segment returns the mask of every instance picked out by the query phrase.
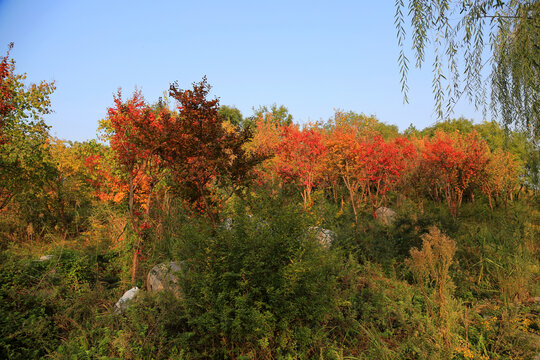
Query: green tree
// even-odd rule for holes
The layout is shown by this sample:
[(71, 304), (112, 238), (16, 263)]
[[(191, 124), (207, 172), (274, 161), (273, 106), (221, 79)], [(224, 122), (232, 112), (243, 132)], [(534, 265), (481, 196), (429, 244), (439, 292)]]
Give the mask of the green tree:
[(225, 105), (221, 105), (218, 111), (218, 115), (222, 117), (227, 121), (233, 125), (243, 127), (244, 120), (242, 114), (239, 109)]
[(254, 119), (261, 118), (266, 122), (270, 121), (271, 119), (278, 124), (282, 126), (285, 125), (290, 126), (293, 120), (293, 116), (289, 113), (288, 108), (283, 105), (280, 105), (279, 108), (275, 102), (269, 108), (266, 106), (260, 106), (257, 109), (253, 108), (254, 114)]
[(51, 112), (49, 95), (55, 90), (54, 84), (43, 81), (39, 84), (24, 85), (26, 74), (15, 74), (15, 61), (9, 58), (9, 52), (14, 44), (10, 44), (7, 54), (0, 61), (0, 210), (7, 206), (17, 195), (41, 189), (47, 180), (55, 177), (56, 169), (50, 158), (47, 147), (48, 131), (49, 127), (44, 123), (43, 116)]
[(457, 119), (449, 119), (442, 121), (440, 121), (429, 127), (424, 128), (420, 133), (429, 137), (433, 137), (437, 131), (441, 131), (447, 133), (459, 132), (463, 134), (472, 132), (475, 127), (472, 120), (461, 117)]
[(374, 132), (380, 135), (385, 139), (396, 138), (399, 134), (399, 128), (395, 125), (390, 125), (378, 120), (375, 115), (366, 115), (362, 113), (359, 114), (353, 111), (346, 112), (338, 109), (335, 112), (334, 116), (322, 125), (324, 129), (331, 131), (337, 127), (345, 125), (346, 126), (351, 126), (359, 131), (359, 133), (364, 134)]
[(420, 135), (420, 131), (411, 123), (404, 131), (403, 134), (404, 136), (409, 138), (414, 136), (418, 136)]

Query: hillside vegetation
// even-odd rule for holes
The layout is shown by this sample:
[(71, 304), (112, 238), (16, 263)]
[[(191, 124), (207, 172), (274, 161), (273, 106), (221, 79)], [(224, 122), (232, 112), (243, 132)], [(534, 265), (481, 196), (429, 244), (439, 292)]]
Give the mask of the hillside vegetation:
[[(8, 53), (0, 64), (0, 358), (20, 359), (532, 359), (538, 354), (540, 341), (540, 207), (538, 193), (537, 148), (525, 133), (506, 131), (494, 122), (475, 123), (465, 119), (449, 120), (419, 131), (412, 126), (402, 133), (372, 116), (338, 110), (330, 120), (298, 126), (284, 106), (261, 107), (247, 119), (236, 109), (209, 98), (210, 87), (205, 79), (186, 90), (172, 83), (168, 98), (149, 105), (139, 91), (127, 98), (118, 91), (105, 118), (99, 122), (100, 140), (73, 142), (52, 138), (42, 117), (51, 111), (49, 98), (54, 84), (24, 86), (24, 76), (16, 74)], [(183, 264), (178, 276), (181, 293), (146, 291), (147, 274), (154, 265), (172, 260)], [(114, 311), (117, 300), (134, 285), (144, 289), (124, 312)]]

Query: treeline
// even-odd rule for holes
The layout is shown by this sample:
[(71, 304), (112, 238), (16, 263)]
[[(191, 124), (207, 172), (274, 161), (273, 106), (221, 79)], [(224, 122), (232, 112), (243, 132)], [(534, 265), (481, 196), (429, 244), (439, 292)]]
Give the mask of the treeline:
[[(115, 96), (113, 105), (99, 125), (100, 139), (83, 142), (70, 142), (50, 137), (46, 126), (39, 116), (48, 112), (50, 83), (26, 92), (16, 76), (10, 74), (19, 91), (5, 98), (2, 134), (1, 209), (22, 216), (25, 223), (38, 235), (55, 229), (68, 235), (76, 235), (87, 229), (92, 204), (103, 202), (127, 205), (131, 221), (144, 224), (154, 201), (166, 195), (181, 198), (190, 210), (204, 214), (216, 224), (220, 221), (220, 210), (230, 196), (266, 188), (275, 193), (277, 189), (297, 194), (307, 209), (314, 204), (313, 194), (352, 209), (358, 224), (358, 211), (369, 209), (374, 215), (377, 208), (407, 198), (421, 206), (425, 199), (445, 204), (455, 218), (463, 202), (474, 201), (479, 197), (487, 199), (490, 208), (504, 204), (524, 192), (535, 191), (538, 177), (534, 146), (523, 133), (503, 130), (496, 122), (475, 123), (463, 118), (438, 123), (421, 131), (411, 126), (400, 134), (396, 126), (381, 123), (374, 116), (338, 111), (328, 121), (296, 125), (285, 107), (259, 108), (252, 117), (244, 118), (237, 109), (219, 105), (218, 100), (207, 99), (210, 87), (205, 80), (184, 91), (173, 83), (170, 95), (177, 105), (171, 106), (169, 100), (149, 105), (138, 91), (125, 101), (120, 92)], [(22, 113), (10, 110), (9, 106), (20, 106), (17, 101), (31, 101), (38, 101), (24, 105)], [(2, 65), (9, 70), (9, 64), (5, 58)]]

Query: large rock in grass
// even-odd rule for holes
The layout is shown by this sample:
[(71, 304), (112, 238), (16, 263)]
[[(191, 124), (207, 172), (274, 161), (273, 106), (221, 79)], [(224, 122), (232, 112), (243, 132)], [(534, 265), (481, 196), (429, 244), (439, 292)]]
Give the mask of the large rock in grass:
[(115, 305), (115, 311), (118, 315), (119, 314), (123, 313), (129, 306), (132, 301), (133, 301), (140, 291), (139, 287), (134, 287), (129, 290), (125, 292), (121, 298), (119, 299)]
[(309, 232), (315, 236), (315, 240), (316, 238), (323, 246), (327, 247), (331, 246), (336, 237), (336, 235), (333, 231), (316, 226), (313, 226), (308, 229)]
[(233, 229), (233, 222), (232, 218), (228, 217), (224, 219), (221, 225), (223, 229), (229, 231)]
[(52, 255), (45, 255), (41, 256), (38, 260), (40, 262), (48, 261), (53, 259), (54, 256)]
[(173, 292), (176, 297), (181, 297), (181, 289), (180, 287), (178, 273), (182, 271), (182, 262), (167, 262), (158, 264), (151, 269), (147, 277), (147, 290), (150, 292), (164, 291), (165, 290)]
[(378, 220), (385, 225), (389, 226), (393, 225), (395, 221), (397, 216), (396, 212), (389, 208), (385, 207), (380, 207), (376, 210), (376, 214), (377, 220)]

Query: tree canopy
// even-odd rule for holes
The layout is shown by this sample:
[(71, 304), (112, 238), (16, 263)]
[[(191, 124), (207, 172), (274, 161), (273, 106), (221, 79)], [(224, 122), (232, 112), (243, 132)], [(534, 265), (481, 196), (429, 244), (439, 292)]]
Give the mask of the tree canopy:
[[(456, 1), (448, 0), (435, 1), (419, 0), (396, 0), (395, 22), (400, 52), (398, 61), (400, 66), (402, 90), (407, 103), (409, 59), (404, 48), (410, 39), (416, 67), (420, 68), (427, 59), (425, 54), (429, 50), (433, 49), (433, 89), (436, 112), (441, 119), (450, 115), (455, 105), (464, 94), (479, 108), (485, 110), (491, 108), (494, 117), (499, 118), (506, 125), (512, 125), (525, 129), (533, 139), (538, 140), (540, 133), (540, 2), (533, 0), (483, 0), (479, 1), (463, 0)], [(409, 19), (413, 34), (408, 37), (405, 23)], [(486, 75), (486, 65), (491, 65), (491, 75)], [(489, 97), (486, 83), (491, 85)], [(491, 97), (490, 107), (486, 100)]]
[(43, 82), (37, 84), (25, 85), (26, 74), (15, 74), (15, 61), (10, 58), (9, 52), (14, 44), (10, 44), (7, 54), (0, 58), (0, 170), (0, 209), (7, 205), (15, 196), (42, 186), (46, 180), (54, 177), (55, 170), (48, 158), (47, 147), (48, 127), (43, 120), (43, 116), (51, 112), (49, 95), (55, 90), (54, 84)]

